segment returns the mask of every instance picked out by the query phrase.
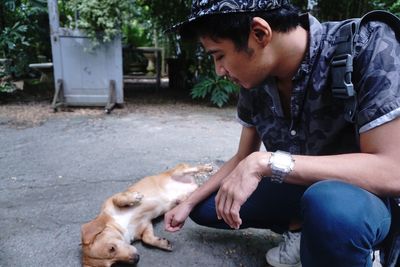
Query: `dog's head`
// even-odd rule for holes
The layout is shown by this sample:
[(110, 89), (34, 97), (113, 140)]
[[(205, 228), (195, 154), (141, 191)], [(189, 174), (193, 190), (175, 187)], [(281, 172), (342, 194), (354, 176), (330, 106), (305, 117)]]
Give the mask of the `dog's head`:
[(92, 221), (85, 224), (81, 227), (82, 251), (83, 251), (82, 262), (84, 267), (108, 267), (117, 262), (123, 262), (135, 264), (139, 261), (139, 256), (135, 247), (134, 247), (125, 241), (120, 231), (116, 228), (108, 224), (112, 218), (108, 215), (102, 214)]

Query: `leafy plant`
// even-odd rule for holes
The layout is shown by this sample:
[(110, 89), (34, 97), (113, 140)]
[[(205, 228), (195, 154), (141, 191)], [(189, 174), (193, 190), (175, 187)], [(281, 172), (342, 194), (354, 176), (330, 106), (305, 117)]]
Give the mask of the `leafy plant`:
[(238, 92), (239, 87), (227, 79), (223, 77), (217, 76), (215, 72), (211, 75), (200, 78), (200, 80), (192, 89), (191, 94), (192, 98), (200, 98), (205, 99), (206, 97), (210, 97), (211, 102), (215, 105), (221, 108), (224, 105), (229, 101), (230, 97)]
[(102, 43), (110, 42), (113, 38), (121, 33), (121, 29), (124, 23), (130, 20), (131, 16), (134, 12), (134, 6), (131, 1), (125, 0), (126, 1), (114, 0), (88, 0), (84, 1), (76, 0), (72, 0), (65, 3), (65, 8), (77, 12), (78, 16), (78, 20), (74, 21), (71, 16), (68, 17), (70, 26), (72, 28), (76, 27), (85, 31), (88, 37), (92, 39), (94, 47)]
[(2, 62), (2, 66), (0, 69), (0, 91), (7, 92), (11, 92), (15, 89), (11, 81), (14, 78), (18, 78), (24, 75), (27, 71), (28, 64), (24, 58), (25, 54), (25, 50), (30, 44), (29, 39), (25, 35), (28, 29), (27, 25), (22, 25), (18, 22), (11, 27), (7, 27), (1, 32), (0, 37), (0, 50), (4, 51), (8, 59)]

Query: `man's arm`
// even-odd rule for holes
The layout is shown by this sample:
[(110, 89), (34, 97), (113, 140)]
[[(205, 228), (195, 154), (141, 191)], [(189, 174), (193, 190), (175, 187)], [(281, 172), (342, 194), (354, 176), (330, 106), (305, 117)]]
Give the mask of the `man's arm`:
[(222, 180), (238, 165), (240, 161), (255, 151), (259, 151), (261, 142), (259, 137), (254, 127), (243, 127), (237, 152), (232, 158), (228, 161), (209, 179), (200, 187), (189, 196), (186, 200), (170, 211), (165, 214), (165, 230), (173, 232), (177, 231), (183, 226), (184, 222), (191, 211), (196, 205), (218, 189)]
[[(370, 130), (360, 135), (361, 153), (344, 154), (329, 156), (294, 156), (295, 162), (294, 170), (285, 178), (285, 182), (289, 183), (307, 185), (326, 179), (338, 179), (356, 185), (380, 196), (400, 196), (400, 117), (392, 121)], [(271, 170), (268, 165), (271, 152), (255, 152), (243, 160), (222, 182), (216, 198), (217, 214), (233, 228), (239, 228), (241, 221), (239, 214), (240, 208), (257, 186), (261, 176), (271, 176)]]
[(200, 188), (190, 195), (190, 197), (186, 200), (193, 206), (200, 202), (214, 192), (218, 190), (221, 180), (227, 176), (239, 163), (242, 160), (252, 153), (258, 151), (259, 151), (261, 143), (260, 139), (254, 127), (243, 127), (242, 130), (238, 148), (237, 153), (229, 160), (208, 180)]
[(346, 154), (331, 156), (318, 156), (314, 157), (308, 156), (294, 156), (296, 161), (293, 173), (288, 176), (286, 181), (290, 183), (303, 184), (310, 184), (320, 180), (332, 178), (341, 180), (356, 185), (380, 196), (400, 196), (400, 117), (394, 120), (361, 134), (360, 137), (360, 145), (361, 153)]

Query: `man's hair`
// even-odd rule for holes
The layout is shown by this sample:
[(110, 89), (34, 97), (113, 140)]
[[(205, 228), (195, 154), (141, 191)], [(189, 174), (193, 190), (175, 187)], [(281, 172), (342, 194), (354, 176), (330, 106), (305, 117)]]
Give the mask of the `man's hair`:
[(245, 50), (247, 47), (252, 21), (254, 17), (260, 17), (269, 23), (273, 31), (282, 32), (288, 32), (297, 27), (300, 23), (299, 10), (292, 5), (288, 4), (278, 9), (270, 11), (266, 11), (229, 13), (224, 13), (205, 16), (201, 17), (181, 28), (180, 33), (181, 37), (185, 40), (193, 40), (197, 38), (206, 36), (214, 40), (221, 39), (228, 39), (232, 40), (237, 50)]

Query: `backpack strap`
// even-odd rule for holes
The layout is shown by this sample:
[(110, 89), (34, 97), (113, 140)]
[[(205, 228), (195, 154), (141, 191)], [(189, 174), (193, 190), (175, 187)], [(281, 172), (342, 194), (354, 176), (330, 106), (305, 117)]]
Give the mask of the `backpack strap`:
[(354, 39), (358, 34), (360, 25), (369, 21), (380, 21), (389, 25), (395, 32), (398, 39), (400, 39), (400, 19), (391, 13), (383, 10), (375, 10), (377, 11), (372, 11), (366, 14), (360, 19), (353, 19), (346, 23), (339, 29), (339, 33), (335, 41), (337, 46), (334, 52), (330, 65), (332, 81), (332, 85), (331, 85), (333, 97), (342, 99), (346, 102), (345, 107), (345, 112), (344, 116), (345, 120), (351, 123), (355, 123), (355, 118), (357, 106), (357, 98), (352, 81), (354, 50)]
[(346, 102), (345, 107), (345, 112), (344, 116), (345, 120), (351, 123), (355, 123), (355, 117), (357, 105), (356, 93), (352, 80), (353, 65), (354, 43), (354, 37), (358, 30), (360, 22), (360, 19), (356, 20), (352, 20), (344, 25), (339, 29), (339, 33), (335, 40), (337, 46), (334, 52), (330, 65), (332, 81), (331, 89), (333, 97), (342, 99)]

